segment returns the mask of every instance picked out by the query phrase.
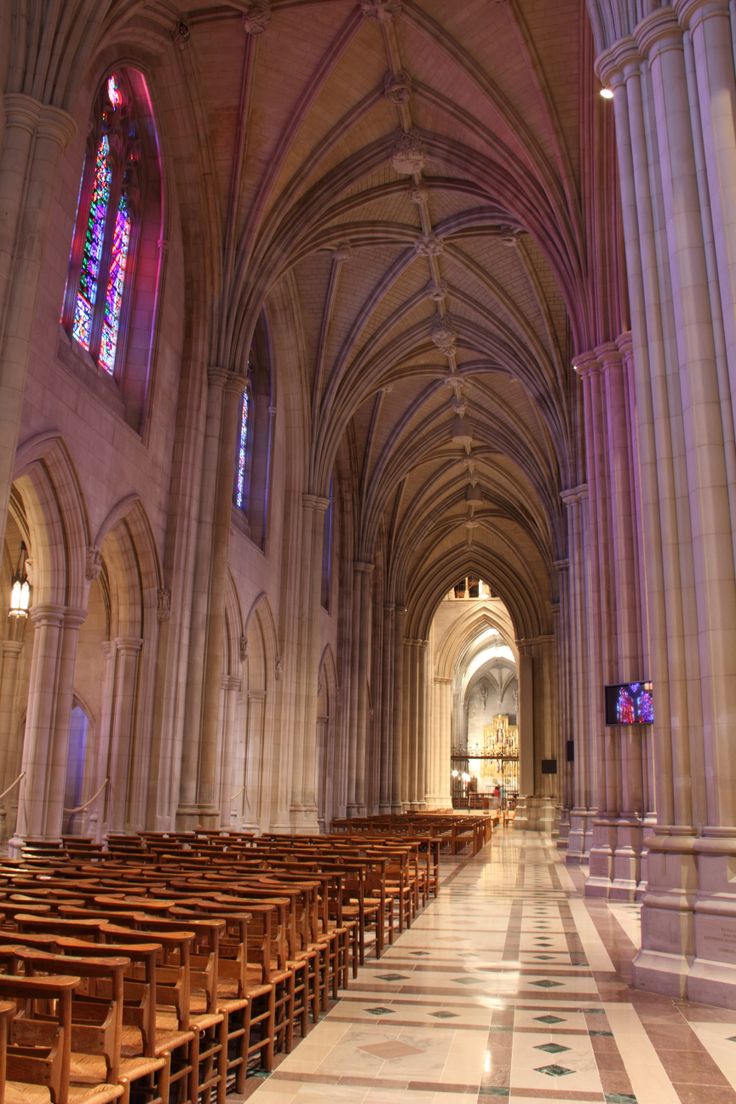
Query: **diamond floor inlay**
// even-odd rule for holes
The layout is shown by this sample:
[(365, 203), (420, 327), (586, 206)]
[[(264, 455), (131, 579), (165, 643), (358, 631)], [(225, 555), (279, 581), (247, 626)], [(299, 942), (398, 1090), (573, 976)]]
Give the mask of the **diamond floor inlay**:
[[(531, 832), (497, 830), (490, 845), (474, 856), (441, 857), (441, 890), (376, 962), (374, 945), (366, 946), (366, 964), (350, 982), (347, 992), (287, 1055), (279, 1055), (270, 1076), (247, 1076), (245, 1098), (260, 1096), (256, 1104), (490, 1104), (491, 1099), (507, 1099), (512, 1104), (552, 1101), (572, 1104), (736, 1104), (736, 1011), (709, 1009), (628, 988), (639, 936), (638, 907), (583, 897), (584, 872), (566, 862), (550, 838)], [(226, 1104), (243, 1104), (243, 1097), (230, 1096)]]
[(552, 1064), (541, 1067), (536, 1067), (536, 1072), (543, 1073), (549, 1076), (558, 1077), (572, 1074), (576, 1071), (556, 1064)]

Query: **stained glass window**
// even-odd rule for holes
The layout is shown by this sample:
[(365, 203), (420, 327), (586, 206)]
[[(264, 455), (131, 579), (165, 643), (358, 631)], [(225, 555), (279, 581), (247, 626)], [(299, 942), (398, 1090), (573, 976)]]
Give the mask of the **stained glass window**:
[(100, 343), (99, 363), (109, 374), (113, 374), (119, 332), (126, 267), (130, 242), (131, 222), (128, 200), (124, 193), (119, 200), (115, 221)]
[(248, 440), (249, 392), (247, 387), (242, 393), (240, 416), (239, 420), (234, 501), (236, 506), (240, 509), (245, 509), (247, 504), (247, 462)]
[(89, 213), (83, 250), (81, 271), (72, 327), (72, 335), (85, 349), (89, 350), (92, 331), (94, 308), (97, 296), (112, 178), (109, 138), (103, 134), (97, 150)]
[(95, 106), (90, 143), (95, 159), (85, 166), (80, 191), (76, 234), (70, 262), (74, 291), (68, 291), (62, 319), (73, 337), (109, 376), (114, 376), (122, 335), (121, 324), (126, 296), (126, 279), (131, 273), (131, 245), (135, 221), (134, 210), (140, 212), (140, 200), (138, 168), (142, 147), (135, 111), (136, 105), (132, 90), (140, 79), (130, 70), (110, 73), (101, 86)]

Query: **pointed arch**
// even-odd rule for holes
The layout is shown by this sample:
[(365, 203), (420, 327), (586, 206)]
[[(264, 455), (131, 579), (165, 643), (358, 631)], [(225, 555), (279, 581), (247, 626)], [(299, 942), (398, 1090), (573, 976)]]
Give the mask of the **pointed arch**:
[(88, 512), (74, 463), (62, 437), (53, 433), (41, 433), (30, 438), (17, 449), (14, 482), (21, 499), (29, 533), (32, 568), (33, 601), (34, 605), (54, 605), (77, 609), (84, 608), (87, 582), (86, 577), (87, 550), (90, 542)]

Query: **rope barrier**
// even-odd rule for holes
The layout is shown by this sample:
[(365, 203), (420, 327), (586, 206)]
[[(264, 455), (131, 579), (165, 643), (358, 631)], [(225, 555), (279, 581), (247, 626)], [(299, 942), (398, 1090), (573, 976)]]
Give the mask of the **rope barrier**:
[(83, 811), (89, 807), (101, 794), (110, 782), (110, 778), (107, 777), (94, 795), (84, 803), (77, 807), (70, 808), (64, 807), (64, 813), (68, 815), (75, 814)]
[(27, 773), (23, 770), (19, 775), (0, 795), (0, 801), (4, 798), (18, 785), (25, 775)]

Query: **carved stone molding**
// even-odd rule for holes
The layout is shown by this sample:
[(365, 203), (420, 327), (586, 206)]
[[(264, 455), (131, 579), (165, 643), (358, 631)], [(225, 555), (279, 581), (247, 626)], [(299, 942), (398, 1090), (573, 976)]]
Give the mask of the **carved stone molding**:
[(239, 654), (240, 662), (245, 662), (248, 655), (248, 642), (245, 634), (241, 634), (239, 641)]
[(430, 335), (433, 343), (442, 353), (448, 356), (455, 352), (457, 337), (456, 332), (450, 323), (447, 319), (439, 319), (433, 324)]
[(186, 22), (182, 20), (177, 20), (172, 33), (172, 38), (175, 44), (179, 49), (183, 50), (190, 44), (191, 38), (190, 28)]
[(402, 5), (401, 0), (360, 0), (360, 8), (363, 15), (368, 18), (376, 20), (380, 22), (388, 22), (399, 16), (402, 10)]
[(409, 74), (403, 70), (399, 73), (387, 72), (384, 82), (384, 94), (389, 101), (398, 106), (408, 103), (411, 93), (411, 78)]
[(243, 26), (246, 33), (255, 36), (262, 34), (269, 26), (271, 17), (271, 13), (269, 0), (252, 0), (247, 9), (243, 17)]
[(447, 286), (443, 280), (438, 283), (432, 283), (428, 286), (427, 293), (428, 298), (435, 303), (443, 303), (447, 297)]
[(342, 264), (351, 259), (352, 255), (352, 247), (349, 242), (341, 242), (334, 248), (333, 255), (335, 262)]
[(413, 175), (422, 171), (426, 161), (426, 154), (423, 143), (416, 133), (412, 131), (404, 131), (399, 134), (392, 147), (391, 158), (392, 165), (396, 172), (408, 175)]
[(436, 235), (424, 235), (415, 242), (415, 251), (418, 256), (438, 256), (443, 253), (444, 247), (442, 240), (435, 236)]
[(159, 588), (157, 592), (157, 618), (159, 622), (163, 622), (169, 620), (171, 613), (171, 591), (167, 588)]
[(85, 576), (88, 581), (94, 581), (99, 577), (103, 564), (103, 559), (99, 548), (95, 546), (88, 546), (86, 550)]

